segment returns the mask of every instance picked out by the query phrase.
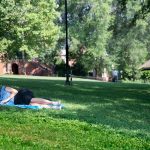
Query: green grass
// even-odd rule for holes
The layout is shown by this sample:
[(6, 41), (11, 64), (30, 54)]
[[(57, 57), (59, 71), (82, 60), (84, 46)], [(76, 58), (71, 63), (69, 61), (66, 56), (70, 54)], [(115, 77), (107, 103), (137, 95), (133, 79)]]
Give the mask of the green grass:
[(51, 98), (54, 100), (61, 100), (64, 104), (66, 108), (60, 111), (47, 109), (37, 110), (32, 110), (9, 107), (0, 107), (0, 149), (4, 150), (21, 149), (36, 149), (73, 150), (101, 150), (105, 149), (112, 150), (150, 150), (150, 84), (114, 83), (107, 83), (91, 80), (77, 79), (73, 79), (73, 86), (64, 86), (64, 78), (41, 77), (9, 76), (0, 76), (0, 85), (7, 85), (15, 88), (26, 87), (32, 89), (37, 97), (42, 97)]

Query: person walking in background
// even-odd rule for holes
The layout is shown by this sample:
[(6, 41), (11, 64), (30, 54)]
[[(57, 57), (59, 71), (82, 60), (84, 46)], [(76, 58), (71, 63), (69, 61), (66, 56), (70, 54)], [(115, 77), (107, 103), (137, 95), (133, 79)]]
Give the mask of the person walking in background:
[(113, 70), (112, 73), (112, 82), (117, 82), (118, 80), (118, 71), (117, 70)]

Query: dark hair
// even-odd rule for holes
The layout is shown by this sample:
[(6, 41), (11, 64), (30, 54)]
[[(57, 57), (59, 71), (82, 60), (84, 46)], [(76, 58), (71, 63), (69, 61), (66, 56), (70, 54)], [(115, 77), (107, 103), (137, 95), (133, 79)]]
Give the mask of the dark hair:
[(29, 105), (31, 101), (31, 100), (34, 96), (33, 92), (31, 90), (23, 88), (22, 90), (21, 88), (15, 96), (14, 99), (14, 103), (15, 105), (19, 104), (24, 105), (22, 104)]

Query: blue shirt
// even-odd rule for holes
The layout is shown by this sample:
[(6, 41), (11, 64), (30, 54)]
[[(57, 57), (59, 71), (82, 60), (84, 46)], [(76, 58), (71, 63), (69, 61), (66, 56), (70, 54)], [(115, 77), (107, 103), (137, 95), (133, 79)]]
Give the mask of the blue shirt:
[[(3, 100), (7, 99), (11, 94), (10, 92), (6, 91), (6, 87), (4, 86), (3, 85), (0, 91), (0, 102)], [(14, 105), (14, 97), (10, 99), (6, 104), (12, 104), (13, 103)]]

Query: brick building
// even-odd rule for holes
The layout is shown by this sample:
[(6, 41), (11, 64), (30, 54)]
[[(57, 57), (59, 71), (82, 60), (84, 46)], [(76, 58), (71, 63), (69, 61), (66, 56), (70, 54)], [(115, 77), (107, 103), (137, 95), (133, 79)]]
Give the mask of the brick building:
[(23, 74), (28, 75), (46, 76), (49, 76), (53, 74), (53, 71), (51, 67), (50, 69), (50, 67), (40, 63), (37, 61), (24, 61), (21, 59), (17, 59), (15, 60), (14, 60), (7, 62), (0, 60), (0, 75), (6, 74), (25, 75)]

